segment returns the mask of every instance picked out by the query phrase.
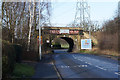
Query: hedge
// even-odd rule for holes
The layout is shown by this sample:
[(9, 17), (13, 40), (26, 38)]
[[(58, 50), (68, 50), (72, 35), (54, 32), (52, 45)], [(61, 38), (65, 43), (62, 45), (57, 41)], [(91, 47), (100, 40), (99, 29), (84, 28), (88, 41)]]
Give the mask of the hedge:
[(20, 45), (12, 44), (6, 41), (2, 41), (2, 74), (3, 78), (5, 78), (11, 75), (14, 69), (15, 64), (16, 62), (20, 62), (21, 60), (20, 54), (22, 53), (22, 47)]
[(17, 63), (21, 63), (22, 59), (22, 46), (18, 44), (13, 44), (13, 46), (15, 50), (16, 58), (15, 58)]
[(13, 69), (14, 71), (15, 58), (16, 54), (15, 56), (15, 51), (13, 46), (11, 46), (13, 45), (8, 42), (4, 41), (2, 41), (2, 73), (3, 75), (1, 76), (5, 77), (12, 73)]

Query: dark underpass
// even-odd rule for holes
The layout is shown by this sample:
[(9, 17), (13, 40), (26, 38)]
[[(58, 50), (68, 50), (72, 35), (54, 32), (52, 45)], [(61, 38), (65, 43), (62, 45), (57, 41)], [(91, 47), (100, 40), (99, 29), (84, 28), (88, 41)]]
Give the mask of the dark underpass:
[(69, 45), (68, 52), (72, 52), (74, 44), (74, 43), (73, 39), (72, 39), (68, 37), (60, 37), (60, 38), (65, 40)]

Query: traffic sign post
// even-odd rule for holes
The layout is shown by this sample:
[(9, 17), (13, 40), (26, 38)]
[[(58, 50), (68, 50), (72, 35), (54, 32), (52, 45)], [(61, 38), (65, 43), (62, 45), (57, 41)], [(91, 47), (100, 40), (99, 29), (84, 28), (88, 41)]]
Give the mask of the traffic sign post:
[[(37, 36), (38, 43), (39, 45), (39, 40), (40, 42), (39, 37), (39, 36)], [(41, 45), (42, 43), (42, 35), (41, 37)]]

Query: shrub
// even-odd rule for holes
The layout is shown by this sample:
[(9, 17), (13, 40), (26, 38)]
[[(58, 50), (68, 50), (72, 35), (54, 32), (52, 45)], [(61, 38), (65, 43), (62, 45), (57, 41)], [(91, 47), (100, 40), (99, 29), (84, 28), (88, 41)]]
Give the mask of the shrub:
[(14, 71), (15, 58), (16, 54), (15, 56), (15, 51), (13, 46), (11, 46), (13, 45), (8, 42), (4, 41), (2, 41), (2, 73), (3, 75), (1, 76), (5, 77), (12, 73), (13, 69)]
[(38, 61), (39, 59), (39, 53), (38, 52), (30, 51), (23, 51), (22, 58), (22, 60), (29, 61)]
[(16, 62), (19, 63), (22, 61), (22, 46), (18, 44), (15, 44), (13, 45), (15, 50), (16, 56)]
[(61, 44), (56, 42), (56, 43), (53, 44), (53, 48), (58, 49), (62, 48), (61, 47)]
[(104, 23), (102, 31), (99, 36), (99, 48), (105, 50), (103, 49), (108, 50), (117, 51), (117, 53), (120, 48), (119, 47), (119, 30), (118, 26), (119, 28), (118, 21), (118, 17), (116, 17), (112, 20), (110, 20)]
[(117, 33), (115, 34), (102, 34), (100, 38), (99, 39), (99, 48), (103, 50), (105, 49), (108, 50), (118, 51), (118, 38)]
[(58, 49), (62, 48), (61, 47), (61, 45), (53, 45), (53, 48)]
[(6, 41), (2, 41), (2, 70), (3, 76), (2, 74), (3, 78), (11, 75), (14, 69), (14, 66), (16, 62), (21, 62), (22, 59), (21, 58), (22, 54), (21, 56), (22, 50), (22, 46), (16, 44), (12, 44)]

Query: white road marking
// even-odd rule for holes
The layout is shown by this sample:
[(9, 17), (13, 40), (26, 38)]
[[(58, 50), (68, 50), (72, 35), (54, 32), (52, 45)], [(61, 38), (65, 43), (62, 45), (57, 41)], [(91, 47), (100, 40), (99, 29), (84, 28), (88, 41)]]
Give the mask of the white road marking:
[(87, 64), (91, 65), (93, 64), (89, 63)]
[(64, 66), (61, 66), (61, 68), (64, 68)]
[(115, 74), (120, 75), (119, 73), (115, 72)]
[(100, 66), (94, 66), (98, 68)]
[(61, 65), (60, 67), (62, 68), (66, 68), (75, 67), (88, 67), (88, 65), (82, 65), (70, 66), (65, 66)]
[(68, 69), (70, 66), (67, 66)]
[(70, 68), (70, 66), (61, 66), (61, 68)]
[[(108, 70), (108, 72), (110, 68), (110, 71), (116, 71), (114, 70), (118, 69), (116, 67), (120, 68), (118, 67), (120, 67), (120, 65), (113, 64), (109, 62), (106, 62), (102, 61), (100, 65), (99, 63), (97, 67), (96, 64), (97, 63), (98, 63), (102, 60), (97, 59), (93, 59), (89, 57), (85, 57), (81, 56), (81, 57), (75, 55), (74, 57), (78, 60), (81, 61), (85, 62), (86, 64), (93, 65), (98, 68), (105, 71)], [(76, 67), (87, 67), (84, 65), (79, 65)], [(119, 75), (120, 75), (120, 72), (114, 72), (114, 74)], [(101, 66), (102, 64), (108, 65), (110, 66), (104, 66), (102, 68)], [(114, 69), (112, 70), (111, 69), (111, 67), (108, 67), (111, 66), (116, 68), (112, 68)], [(86, 62), (87, 61), (89, 62)], [(94, 61), (96, 62), (93, 62)]]
[(101, 70), (108, 70), (106, 69), (102, 68), (104, 69)]
[(84, 62), (87, 63), (89, 62)]
[(87, 67), (87, 65), (84, 66)]
[(108, 69), (101, 68), (103, 67), (95, 66), (98, 68), (103, 70), (107, 70)]

